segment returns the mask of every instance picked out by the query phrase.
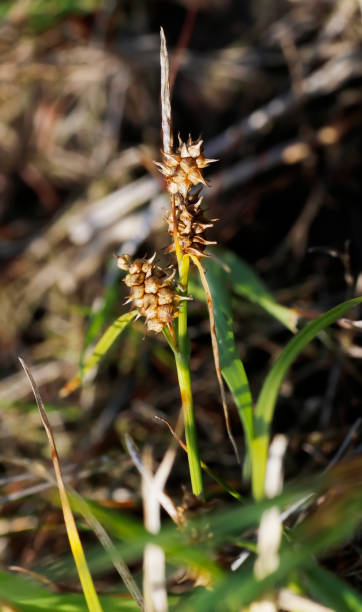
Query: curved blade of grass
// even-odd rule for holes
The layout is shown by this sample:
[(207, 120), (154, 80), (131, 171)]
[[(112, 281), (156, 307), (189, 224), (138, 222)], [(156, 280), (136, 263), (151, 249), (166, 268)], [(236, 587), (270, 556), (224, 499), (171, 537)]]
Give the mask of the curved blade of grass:
[[(210, 572), (213, 565), (213, 559), (218, 546), (223, 544), (224, 540), (232, 541), (240, 538), (241, 531), (257, 526), (263, 512), (274, 505), (282, 508), (300, 499), (307, 491), (311, 494), (311, 488), (302, 487), (297, 490), (291, 489), (272, 500), (266, 499), (261, 502), (246, 504), (242, 506), (238, 504), (229, 508), (191, 520), (182, 531), (175, 525), (166, 524), (158, 535), (145, 534), (140, 536), (128, 537), (126, 542), (122, 543), (120, 550), (123, 558), (130, 562), (134, 562), (139, 559), (146, 543), (153, 543), (163, 547), (169, 562), (175, 561), (187, 565), (192, 562), (194, 566), (200, 569), (208, 567)], [(119, 537), (119, 529), (113, 520), (108, 524), (107, 510), (103, 515), (105, 525), (115, 538)], [(210, 536), (207, 541), (201, 538), (198, 542), (191, 534), (204, 534), (205, 530)], [(214, 567), (214, 576), (219, 574), (218, 567)], [(313, 485), (318, 489), (318, 484), (314, 480)]]
[(63, 514), (70, 545), (88, 608), (90, 612), (102, 612), (102, 610), (87, 563), (77, 528), (67, 495), (64, 483), (58, 454), (54, 438), (41, 396), (38, 388), (27, 365), (23, 359), (19, 357), (20, 362), (30, 383), (49, 442), (52, 460), (56, 477)]
[[(346, 481), (349, 486), (345, 487), (345, 482), (339, 478), (330, 498), (319, 506), (317, 510), (290, 534), (290, 539), (284, 542), (280, 555), (280, 560), (278, 569), (261, 580), (257, 580), (254, 574), (253, 565), (250, 561), (232, 575), (224, 575), (219, 584), (215, 584), (212, 591), (201, 590), (189, 599), (187, 605), (179, 605), (179, 612), (189, 610), (211, 610), (223, 612), (239, 609), (261, 598), (263, 594), (272, 589), (277, 589), (286, 584), (296, 570), (305, 572), (305, 568), (315, 564), (312, 557), (320, 555), (333, 548), (342, 542), (356, 530), (361, 519), (362, 499), (361, 478), (355, 478), (355, 467), (351, 461), (345, 468)], [(336, 612), (354, 612), (362, 609), (361, 602), (355, 597), (347, 596), (347, 585), (344, 600), (352, 603), (351, 607), (331, 605)], [(332, 595), (330, 584), (326, 585), (322, 576), (319, 591), (311, 589), (309, 593), (323, 600)], [(324, 490), (329, 491), (329, 477), (324, 479)], [(259, 509), (259, 502), (254, 506)], [(334, 604), (333, 599), (328, 599)]]
[(264, 283), (256, 274), (250, 266), (234, 253), (230, 251), (218, 248), (209, 250), (229, 268), (229, 272), (227, 275), (231, 283), (233, 291), (238, 295), (246, 298), (250, 301), (259, 305), (272, 316), (278, 320), (290, 330), (294, 333), (296, 332), (296, 325), (299, 317), (295, 310), (279, 305), (267, 289)]
[(242, 362), (236, 348), (232, 324), (232, 318), (229, 300), (229, 294), (223, 269), (213, 260), (207, 259), (203, 264), (213, 303), (215, 320), (215, 330), (219, 354), (220, 366), (223, 377), (234, 399), (243, 427), (248, 451), (250, 452), (253, 435), (253, 416), (252, 399), (247, 376)]
[[(47, 612), (51, 611), (62, 612), (85, 612), (86, 608), (83, 595), (74, 593), (59, 593), (50, 591), (42, 585), (31, 579), (5, 572), (0, 572), (0, 603), (0, 608), (5, 610), (5, 602), (10, 605), (15, 607), (14, 609), (20, 612)], [(104, 612), (135, 612), (140, 609), (132, 599), (128, 600), (115, 594), (112, 596), (104, 596), (100, 598)], [(1, 607), (2, 602), (4, 607)]]
[[(315, 479), (308, 478), (308, 482), (297, 488), (291, 488), (273, 500), (265, 499), (261, 502), (242, 505), (237, 504), (225, 507), (220, 511), (205, 514), (189, 521), (182, 530), (172, 522), (166, 522), (158, 535), (149, 534), (137, 520), (128, 516), (125, 512), (116, 511), (87, 500), (92, 512), (112, 536), (122, 542), (115, 542), (115, 546), (122, 558), (129, 563), (138, 562), (142, 557), (144, 547), (148, 542), (163, 547), (169, 564), (191, 566), (201, 572), (205, 571), (216, 579), (222, 574), (220, 567), (215, 560), (218, 548), (228, 541), (239, 541), (242, 531), (257, 526), (263, 512), (273, 505), (283, 509), (290, 504), (293, 504), (313, 491), (319, 491), (321, 484)], [(44, 573), (55, 582), (66, 580), (73, 572), (72, 559), (59, 559), (54, 569), (44, 564), (36, 567), (37, 572)], [(108, 571), (110, 566), (109, 556), (98, 546), (88, 551), (87, 557), (89, 565), (94, 575)], [(80, 511), (75, 506), (73, 511)], [(205, 539), (205, 534), (210, 534)]]
[(252, 478), (253, 494), (256, 499), (261, 499), (264, 494), (264, 484), (271, 425), (278, 393), (281, 385), (287, 373), (290, 366), (307, 344), (317, 336), (317, 334), (343, 316), (346, 311), (362, 302), (362, 296), (343, 302), (311, 322), (288, 343), (271, 369), (264, 383), (256, 405), (254, 417), (254, 437), (252, 445)]
[(99, 340), (90, 356), (85, 361), (83, 365), (82, 372), (68, 382), (60, 391), (60, 396), (65, 397), (67, 396), (80, 386), (83, 378), (95, 368), (110, 349), (113, 344), (128, 325), (137, 315), (137, 311), (135, 310), (124, 314), (117, 318), (107, 329)]
[(108, 554), (111, 560), (113, 565), (123, 581), (130, 594), (138, 606), (140, 610), (144, 610), (144, 602), (140, 591), (128, 567), (122, 559), (107, 532), (103, 526), (93, 513), (88, 503), (74, 490), (70, 488), (68, 495), (73, 510), (75, 505), (78, 511), (84, 518)]
[(351, 586), (331, 572), (320, 566), (314, 564), (307, 567), (302, 571), (301, 576), (302, 583), (311, 595), (316, 598), (324, 604), (331, 607), (337, 612), (360, 612), (362, 609), (362, 597)]
[(92, 309), (90, 313), (87, 329), (79, 361), (79, 369), (82, 374), (83, 371), (85, 354), (89, 346), (91, 346), (96, 340), (99, 335), (111, 318), (111, 314), (114, 306), (119, 298), (119, 293), (118, 288), (120, 275), (119, 270), (112, 267), (112, 269), (106, 273), (106, 280), (103, 293), (100, 299), (101, 303), (97, 300), (97, 307)]

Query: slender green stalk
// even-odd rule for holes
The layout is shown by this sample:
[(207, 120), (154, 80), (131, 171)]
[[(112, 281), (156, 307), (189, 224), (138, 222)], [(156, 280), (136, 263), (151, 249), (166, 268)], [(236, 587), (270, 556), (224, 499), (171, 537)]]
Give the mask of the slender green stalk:
[(203, 492), (202, 475), (197, 443), (197, 437), (192, 394), (191, 387), (191, 380), (189, 362), (189, 358), (185, 358), (183, 354), (179, 352), (174, 352), (181, 396), (184, 419), (185, 435), (192, 490), (195, 495), (201, 495)]
[[(185, 358), (189, 359), (190, 353), (190, 345), (187, 324), (187, 300), (182, 300), (179, 307), (178, 326), (178, 330), (179, 350)], [(178, 262), (179, 268), (179, 281), (182, 288), (182, 295), (187, 297), (190, 261), (188, 255), (184, 255)]]
[[(164, 334), (174, 354), (182, 403), (187, 451), (192, 488), (194, 495), (202, 495), (203, 491), (202, 474), (197, 442), (197, 437), (191, 383), (190, 364), (190, 344), (187, 326), (187, 300), (181, 300), (179, 310), (177, 335), (178, 339), (176, 347), (169, 331), (165, 326)], [(187, 296), (189, 269), (189, 256), (185, 255), (178, 260), (179, 268), (179, 279), (183, 295)]]
[[(187, 301), (183, 300), (180, 304), (178, 322), (178, 353), (175, 353), (175, 358), (181, 395), (184, 418), (185, 434), (192, 488), (194, 494), (199, 495), (203, 493), (202, 474), (197, 443), (197, 436), (192, 393), (191, 385), (190, 362), (190, 343), (187, 324)], [(179, 261), (179, 278), (182, 289), (183, 295), (187, 297), (190, 260), (188, 255), (184, 255)]]

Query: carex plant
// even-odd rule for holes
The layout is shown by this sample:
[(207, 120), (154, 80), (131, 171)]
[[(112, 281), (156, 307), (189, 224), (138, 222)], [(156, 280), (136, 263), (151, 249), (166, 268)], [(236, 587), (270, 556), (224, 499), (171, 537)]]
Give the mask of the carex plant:
[[(194, 265), (199, 275), (202, 288), (197, 290), (207, 304), (209, 317), (212, 349), (227, 432), (237, 460), (241, 463), (241, 453), (231, 432), (224, 383), (229, 389), (242, 425), (245, 441), (243, 475), (250, 479), (254, 500), (261, 500), (265, 495), (265, 481), (272, 422), (279, 390), (290, 367), (307, 344), (344, 314), (348, 309), (362, 301), (359, 297), (341, 303), (304, 326), (297, 311), (278, 304), (252, 269), (235, 254), (220, 247), (214, 248), (215, 242), (208, 239), (208, 231), (217, 219), (208, 219), (203, 206), (202, 190), (208, 183), (204, 171), (216, 160), (205, 157), (203, 140), (189, 135), (184, 141), (180, 135), (174, 147), (171, 113), (168, 54), (164, 34), (161, 28), (161, 113), (162, 138), (161, 161), (154, 162), (163, 177), (170, 204), (164, 220), (171, 240), (162, 258), (170, 257), (166, 267), (161, 267), (156, 253), (149, 258), (133, 258), (127, 254), (117, 255), (117, 266), (126, 273), (123, 281), (130, 290), (126, 301), (134, 310), (123, 312), (105, 332), (81, 367), (81, 373), (63, 387), (63, 396), (72, 392), (86, 375), (93, 370), (125, 328), (137, 317), (143, 318), (147, 332), (164, 335), (174, 355), (181, 398), (186, 444), (189, 466), (192, 490), (195, 495), (203, 495), (202, 469), (207, 471), (221, 486), (235, 497), (240, 497), (238, 492), (212, 474), (199, 456), (197, 440), (195, 411), (192, 394), (190, 366), (190, 346), (187, 317), (190, 266)], [(284, 349), (269, 372), (254, 403), (247, 375), (235, 343), (230, 300), (230, 289), (237, 295), (257, 304), (295, 335)], [(302, 328), (297, 334), (298, 325)]]
[[(81, 373), (64, 387), (63, 395), (70, 393), (81, 383), (81, 379), (96, 366), (122, 331), (137, 317), (143, 318), (147, 332), (164, 335), (174, 355), (180, 391), (186, 442), (181, 444), (187, 452), (193, 494), (203, 497), (202, 467), (228, 493), (238, 500), (235, 507), (207, 517), (207, 532), (213, 540), (213, 555), (216, 559), (219, 543), (230, 541), (258, 556), (255, 564), (247, 564), (240, 574), (222, 571), (210, 557), (210, 549), (197, 540), (185, 540), (181, 529), (169, 528), (157, 541), (174, 561), (197, 567), (202, 575), (208, 567), (213, 589), (196, 589), (193, 597), (180, 610), (274, 610), (319, 610), (343, 612), (359, 612), (362, 608), (361, 598), (343, 581), (335, 582), (335, 575), (317, 566), (316, 556), (349, 536), (361, 518), (361, 463), (359, 457), (309, 485), (302, 484), (298, 490), (290, 486), (282, 495), (281, 465), (286, 444), (278, 452), (278, 481), (272, 486), (270, 474), (276, 458), (275, 438), (270, 447), (271, 424), (280, 387), (290, 367), (301, 352), (318, 334), (344, 315), (348, 309), (362, 302), (361, 296), (343, 302), (303, 326), (296, 311), (278, 304), (252, 270), (235, 254), (222, 249), (209, 250), (215, 243), (208, 239), (207, 232), (216, 219), (208, 220), (203, 209), (201, 190), (207, 183), (204, 172), (212, 161), (203, 155), (203, 141), (189, 136), (184, 142), (179, 135), (177, 147), (173, 147), (167, 51), (164, 36), (161, 30), (161, 90), (163, 143), (160, 162), (155, 162), (164, 178), (170, 204), (165, 220), (171, 240), (167, 249), (168, 265), (161, 267), (157, 256), (133, 259), (127, 253), (117, 256), (117, 266), (125, 272), (124, 282), (130, 291), (127, 300), (133, 310), (121, 314), (104, 333), (89, 356), (82, 364)], [(190, 265), (194, 265), (199, 275), (209, 315), (212, 347), (227, 431), (238, 460), (239, 452), (231, 432), (223, 380), (231, 393), (242, 424), (245, 438), (245, 474), (250, 475), (254, 502), (241, 506), (239, 492), (212, 473), (199, 457), (190, 370), (190, 346), (187, 319)], [(247, 376), (234, 340), (229, 294), (229, 284), (235, 294), (256, 303), (295, 334), (273, 364), (261, 388), (257, 401), (253, 404)], [(98, 514), (116, 538), (130, 538), (129, 547), (125, 544), (124, 552), (132, 560), (143, 548), (146, 535), (134, 526), (131, 536), (127, 522), (122, 526), (123, 516), (116, 520), (96, 504), (90, 506), (68, 489), (73, 506), (91, 525), (140, 609), (145, 609), (137, 584), (105, 535), (102, 525), (95, 518)], [(49, 438), (67, 531), (89, 610), (98, 612), (102, 609), (81, 546), (62, 475), (54, 440), (39, 392), (26, 364), (21, 361), (32, 387)], [(308, 601), (295, 600), (295, 595), (280, 588), (296, 582), (299, 590), (331, 607), (311, 608)], [(288, 538), (282, 538), (282, 507), (290, 515), (303, 508), (288, 533)], [(304, 510), (319, 496), (319, 507), (310, 517)], [(250, 541), (251, 526), (259, 531), (257, 543)], [(202, 515), (191, 526), (205, 527)], [(328, 498), (323, 492), (331, 488), (339, 493)], [(242, 564), (242, 554), (236, 562)], [(302, 329), (297, 333), (297, 322)], [(270, 534), (274, 536), (271, 548)]]
[(128, 273), (123, 280), (130, 289), (130, 294), (127, 300), (137, 309), (138, 316), (144, 317), (147, 330), (156, 333), (163, 332), (174, 354), (175, 358), (181, 395), (188, 457), (193, 493), (199, 496), (202, 492), (202, 481), (196, 431), (189, 362), (190, 354), (187, 327), (187, 308), (189, 265), (190, 257), (198, 262), (201, 257), (206, 256), (205, 247), (216, 243), (206, 239), (205, 231), (213, 225), (214, 219), (209, 221), (203, 212), (199, 184), (207, 185), (203, 171), (210, 163), (217, 160), (207, 159), (203, 154), (203, 141), (200, 139), (193, 141), (190, 135), (185, 143), (179, 135), (179, 144), (176, 151), (162, 149), (162, 162), (155, 162), (165, 179), (167, 190), (170, 196), (170, 209), (166, 218), (169, 233), (172, 241), (166, 252), (177, 256), (178, 274), (172, 265), (166, 270), (156, 264), (156, 253), (150, 259), (132, 259), (127, 253), (117, 257), (117, 266)]

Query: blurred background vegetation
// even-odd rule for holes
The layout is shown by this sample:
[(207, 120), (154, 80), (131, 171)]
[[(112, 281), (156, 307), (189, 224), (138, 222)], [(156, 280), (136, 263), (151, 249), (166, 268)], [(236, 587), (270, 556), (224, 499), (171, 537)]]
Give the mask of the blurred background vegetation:
[[(362, 219), (361, 198), (362, 176), (362, 37), (361, 4), (356, 0), (259, 0), (240, 2), (233, 0), (130, 0), (14, 0), (0, 3), (0, 255), (2, 267), (0, 301), (1, 543), (2, 564), (38, 570), (62, 582), (62, 569), (54, 561), (68, 550), (60, 510), (53, 508), (51, 488), (39, 475), (40, 466), (48, 464), (48, 448), (28, 385), (16, 359), (20, 353), (31, 366), (48, 409), (67, 478), (80, 493), (100, 502), (141, 516), (139, 478), (122, 446), (122, 434), (128, 430), (140, 446), (151, 441), (158, 460), (169, 444), (169, 431), (153, 418), (159, 414), (175, 426), (179, 409), (177, 381), (170, 353), (161, 338), (145, 336), (142, 322), (129, 328), (104, 361), (96, 377), (68, 397), (59, 397), (60, 388), (76, 373), (82, 357), (111, 321), (126, 309), (113, 253), (150, 254), (168, 245), (163, 218), (167, 203), (161, 178), (152, 162), (160, 157), (159, 28), (163, 25), (170, 50), (175, 132), (205, 139), (207, 156), (220, 158), (208, 173), (211, 187), (206, 196), (209, 216), (220, 218), (210, 237), (240, 255), (261, 276), (278, 301), (309, 318), (362, 291)], [(288, 479), (310, 475), (326, 467), (351, 431), (345, 454), (361, 453), (361, 337), (358, 328), (340, 324), (306, 349), (283, 386), (274, 427), (290, 439), (286, 465)], [(193, 383), (202, 458), (219, 474), (239, 487), (238, 469), (226, 436), (211, 354), (205, 305), (194, 300), (190, 305)], [(268, 370), (291, 334), (255, 306), (240, 300), (235, 303), (235, 333), (254, 393)], [(361, 578), (360, 541), (356, 538), (324, 561), (328, 566), (359, 588)], [(168, 491), (180, 503), (188, 481), (186, 457), (179, 454), (169, 482)], [(235, 435), (242, 446), (242, 432), (236, 415), (231, 415)], [(101, 585), (113, 581), (103, 569)], [(207, 494), (215, 492), (213, 481), (206, 481)]]

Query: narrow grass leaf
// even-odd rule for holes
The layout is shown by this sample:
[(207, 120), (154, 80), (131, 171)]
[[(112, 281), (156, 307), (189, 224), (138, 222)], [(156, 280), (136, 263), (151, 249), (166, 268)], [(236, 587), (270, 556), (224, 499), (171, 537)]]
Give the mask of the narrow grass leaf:
[(139, 589), (130, 571), (117, 550), (103, 525), (95, 516), (89, 504), (74, 490), (70, 489), (68, 494), (72, 508), (75, 504), (80, 513), (93, 531), (101, 544), (108, 554), (111, 560), (113, 565), (120, 576), (133, 599), (138, 605), (139, 609), (143, 610), (144, 606), (143, 598)]
[[(223, 572), (216, 561), (218, 547), (226, 542), (238, 542), (243, 531), (256, 528), (263, 512), (274, 505), (281, 509), (320, 489), (320, 482), (309, 478), (307, 483), (286, 491), (273, 500), (265, 499), (261, 502), (225, 507), (220, 511), (205, 514), (190, 520), (183, 530), (170, 522), (166, 522), (159, 534), (151, 535), (132, 516), (100, 506), (94, 502), (87, 502), (98, 519), (113, 537), (122, 541), (114, 544), (122, 558), (129, 562), (137, 562), (141, 559), (145, 544), (152, 543), (162, 547), (166, 553), (168, 562), (174, 565), (182, 565), (206, 572), (215, 579), (219, 579)], [(46, 565), (41, 565), (36, 568), (37, 572), (44, 573), (54, 581), (63, 581), (73, 574), (71, 559), (62, 559), (57, 563), (57, 567), (53, 569)], [(87, 556), (93, 574), (109, 570), (110, 566), (109, 556), (98, 546), (89, 550)], [(80, 511), (75, 505), (74, 510)]]
[(51, 455), (57, 482), (63, 513), (66, 528), (72, 552), (88, 608), (92, 612), (102, 612), (102, 610), (86, 560), (74, 518), (67, 495), (63, 479), (62, 472), (54, 438), (41, 396), (38, 388), (27, 365), (23, 359), (19, 357), (20, 362), (30, 383), (40, 414), (43, 425), (47, 435), (51, 451)]
[(300, 574), (302, 583), (308, 592), (314, 597), (320, 601), (325, 605), (332, 607), (337, 612), (360, 612), (362, 609), (362, 596), (344, 581), (338, 578), (335, 574), (316, 564), (312, 564), (305, 567)]
[[(239, 540), (241, 531), (257, 526), (264, 511), (274, 505), (283, 508), (287, 505), (295, 502), (308, 493), (312, 493), (310, 488), (303, 487), (287, 491), (272, 500), (266, 499), (261, 502), (234, 506), (218, 512), (208, 514), (189, 521), (188, 525), (182, 530), (174, 525), (166, 525), (159, 534), (153, 536), (149, 534), (139, 537), (129, 538), (121, 547), (122, 556), (129, 561), (136, 561), (142, 553), (143, 547), (146, 542), (154, 543), (164, 548), (169, 562), (176, 561), (187, 565), (192, 564), (199, 569), (206, 568), (217, 576), (221, 572), (215, 564), (210, 559), (215, 556), (215, 549), (226, 540), (231, 541), (235, 538)], [(318, 490), (318, 483), (313, 481), (313, 486)], [(206, 534), (211, 534), (207, 539), (201, 536)], [(117, 537), (118, 529), (113, 533)], [(200, 536), (199, 540), (196, 536)]]
[[(263, 594), (286, 584), (296, 571), (305, 572), (305, 568), (315, 564), (313, 557), (323, 554), (343, 541), (354, 532), (360, 521), (362, 501), (361, 477), (354, 487), (352, 481), (339, 499), (338, 496), (343, 487), (343, 480), (338, 482), (334, 495), (323, 504), (295, 530), (289, 533), (288, 541), (284, 542), (280, 555), (280, 561), (277, 569), (262, 580), (256, 580), (252, 560), (247, 561), (234, 575), (225, 574), (211, 591), (201, 591), (190, 597), (186, 604), (179, 607), (180, 612), (188, 610), (213, 610), (222, 612), (238, 610), (261, 598)], [(361, 609), (361, 603), (354, 592), (346, 586), (345, 592), (340, 591), (341, 599), (336, 600), (342, 604), (335, 608), (330, 583), (326, 584), (325, 577), (320, 580), (309, 581), (308, 595), (316, 598), (326, 604), (331, 603), (334, 611), (341, 612), (354, 612)], [(347, 481), (355, 474), (355, 466), (351, 463), (346, 466), (345, 474)], [(324, 490), (329, 491), (329, 477), (320, 480), (321, 485), (324, 479)], [(350, 605), (343, 607), (344, 601)], [(260, 508), (259, 504), (255, 504), (255, 508)]]
[(254, 438), (252, 446), (252, 477), (253, 491), (255, 498), (260, 499), (264, 493), (264, 483), (271, 424), (280, 387), (291, 365), (308, 343), (312, 341), (319, 333), (344, 315), (346, 311), (362, 302), (362, 296), (343, 302), (311, 322), (288, 343), (271, 369), (264, 383), (256, 405), (254, 419)]
[[(16, 611), (25, 612), (84, 612), (88, 609), (85, 604), (83, 595), (74, 593), (59, 593), (50, 591), (42, 585), (30, 579), (5, 572), (0, 572), (0, 607), (2, 610), (1, 603), (5, 602), (13, 606)], [(115, 594), (101, 597), (102, 608), (104, 612), (135, 612), (139, 609), (133, 600), (118, 596)]]
[(84, 362), (81, 373), (79, 374), (71, 380), (61, 389), (60, 394), (61, 397), (66, 397), (81, 385), (82, 379), (93, 370), (107, 353), (120, 335), (128, 325), (137, 316), (137, 311), (135, 310), (124, 314), (117, 318), (107, 329), (97, 343), (94, 349), (88, 358)]
[[(105, 528), (117, 538), (128, 540), (128, 539), (141, 538), (147, 536), (147, 532), (141, 523), (134, 518), (118, 510), (116, 511), (105, 507), (92, 500), (85, 500), (85, 501), (90, 511)], [(78, 499), (72, 496), (71, 501), (73, 510), (78, 513), (82, 513), (82, 509)]]
[(110, 320), (113, 307), (117, 302), (119, 293), (118, 288), (119, 278), (120, 276), (118, 268), (115, 272), (112, 270), (111, 278), (106, 285), (105, 289), (101, 298), (101, 304), (91, 311), (88, 326), (83, 345), (80, 357), (80, 363), (79, 367), (81, 375), (83, 372), (85, 355), (86, 351), (93, 343)]
[(283, 306), (278, 303), (269, 292), (264, 283), (251, 267), (233, 252), (219, 248), (209, 250), (226, 265), (230, 270), (227, 276), (232, 286), (233, 291), (238, 295), (246, 298), (250, 301), (259, 305), (267, 312), (282, 323), (287, 328), (294, 333), (296, 332), (296, 325), (299, 317), (297, 313), (292, 309)]
[(215, 322), (215, 329), (219, 355), (221, 371), (225, 381), (234, 399), (244, 430), (248, 450), (250, 451), (251, 442), (253, 437), (253, 416), (252, 399), (247, 376), (242, 362), (240, 358), (236, 347), (232, 324), (232, 317), (229, 299), (229, 295), (224, 272), (220, 265), (211, 259), (207, 259), (203, 264), (205, 269), (205, 274), (209, 287), (214, 308)]

